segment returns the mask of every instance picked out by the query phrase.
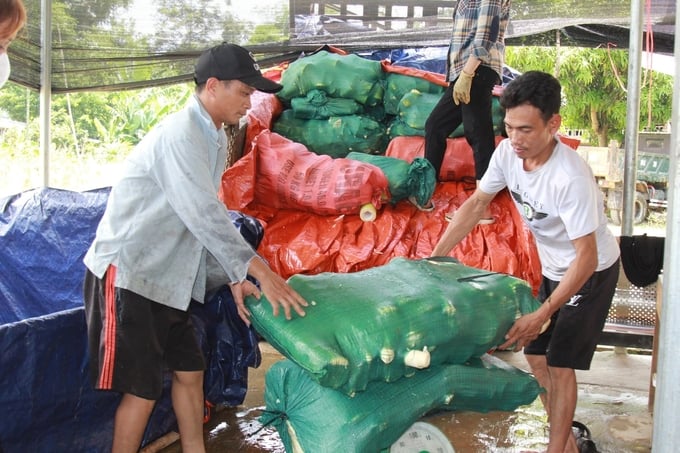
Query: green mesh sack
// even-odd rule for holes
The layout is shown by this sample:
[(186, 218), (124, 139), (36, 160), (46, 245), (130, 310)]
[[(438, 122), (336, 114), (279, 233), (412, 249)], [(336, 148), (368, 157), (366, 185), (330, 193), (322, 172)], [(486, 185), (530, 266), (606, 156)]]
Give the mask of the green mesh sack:
[(437, 103), (442, 96), (434, 94), (421, 92), (417, 90), (411, 90), (402, 97), (398, 106), (398, 116), (401, 121), (410, 127), (414, 129), (424, 130), (426, 121)]
[(541, 391), (538, 383), (530, 374), (509, 365), (496, 357), (485, 355), (480, 359), (473, 359), (467, 364), (442, 365), (419, 371), (409, 378), (392, 383), (372, 382), (365, 391), (352, 397), (314, 382), (306, 371), (288, 360), (277, 362), (268, 371), (265, 379), (265, 397), (266, 409), (260, 417), (261, 423), (275, 426), (287, 452), (334, 453), (340, 452), (375, 453), (388, 448), (418, 419), (434, 410), (468, 410), (482, 412), (496, 410), (511, 411), (520, 406), (532, 403)]
[(383, 102), (384, 92), (384, 75), (380, 62), (366, 59), (353, 54), (345, 55), (321, 51), (295, 61), (282, 73), (281, 82), (284, 88), (276, 94), (285, 104), (295, 97), (304, 97), (309, 92), (316, 89), (323, 91), (332, 97), (352, 99), (365, 106), (374, 106)]
[(409, 126), (405, 123), (398, 117), (395, 117), (389, 124), (387, 130), (387, 135), (390, 140), (396, 137), (403, 136), (424, 136), (425, 134), (424, 129), (416, 129)]
[(299, 97), (291, 99), (291, 106), (296, 118), (307, 119), (327, 119), (333, 116), (351, 115), (363, 112), (363, 106), (357, 102), (351, 99), (335, 98), (328, 96), (324, 91), (314, 89), (308, 92), (305, 97)]
[(304, 144), (309, 150), (318, 154), (329, 155), (333, 157), (344, 157), (350, 152), (355, 151), (365, 153), (381, 154), (385, 151), (387, 141), (385, 127), (380, 123), (366, 116), (358, 115), (335, 116), (324, 120), (312, 119), (308, 120), (297, 118), (292, 110), (286, 109), (273, 124), (273, 131), (293, 141)]
[(349, 394), (364, 390), (369, 381), (391, 382), (412, 374), (427, 364), (463, 363), (473, 357), (478, 357), (505, 341), (504, 337), (518, 315), (535, 311), (541, 304), (533, 297), (531, 287), (524, 281), (508, 275), (490, 272), (463, 265), (452, 258), (412, 260), (398, 257), (384, 265), (353, 273), (323, 273), (311, 276), (293, 275), (288, 281), (310, 304), (306, 309), (306, 316), (287, 320), (281, 315), (273, 317), (271, 305), (263, 295), (260, 300), (251, 296), (246, 299), (253, 326), (274, 348), (309, 372), (312, 378), (324, 386), (335, 388)]
[(364, 114), (370, 118), (382, 123), (386, 120), (387, 116), (383, 105), (379, 104), (374, 106), (364, 106)]
[(384, 102), (385, 111), (392, 115), (398, 114), (398, 109), (399, 103), (404, 95), (414, 89), (422, 93), (431, 93), (436, 94), (439, 99), (444, 91), (444, 87), (431, 82), (423, 78), (395, 73), (390, 73), (386, 75)]
[(426, 205), (432, 196), (436, 185), (436, 171), (432, 165), (427, 159), (416, 157), (410, 164), (402, 159), (387, 156), (377, 155), (369, 155), (362, 153), (351, 152), (346, 157), (352, 159), (372, 164), (380, 168), (387, 178), (389, 184), (389, 188), (392, 204), (414, 195), (417, 202), (422, 206)]
[[(423, 136), (426, 121), (431, 112), (439, 101), (441, 96), (428, 93), (421, 92), (417, 90), (412, 90), (404, 95), (401, 100), (398, 107), (398, 115), (389, 128), (388, 135), (392, 138), (401, 135), (418, 135)], [(500, 105), (499, 98), (494, 96), (492, 99), (492, 118), (495, 137), (504, 134), (504, 111)], [(462, 122), (448, 137), (455, 138), (464, 136), (464, 128)]]

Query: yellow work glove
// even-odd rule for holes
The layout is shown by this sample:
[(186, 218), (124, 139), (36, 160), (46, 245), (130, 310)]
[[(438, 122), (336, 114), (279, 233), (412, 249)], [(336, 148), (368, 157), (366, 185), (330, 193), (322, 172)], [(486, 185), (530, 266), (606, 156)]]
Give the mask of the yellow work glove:
[(453, 94), (453, 99), (456, 105), (459, 105), (461, 101), (467, 105), (470, 101), (470, 97), (471, 85), (474, 74), (469, 74), (463, 71), (462, 70), (459, 76), (454, 85)]

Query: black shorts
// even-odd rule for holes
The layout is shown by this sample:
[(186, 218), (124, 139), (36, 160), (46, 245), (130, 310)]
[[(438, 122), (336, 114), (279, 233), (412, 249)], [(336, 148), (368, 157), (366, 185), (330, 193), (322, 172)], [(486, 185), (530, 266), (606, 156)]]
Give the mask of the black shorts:
[[(594, 273), (579, 291), (552, 316), (549, 328), (542, 334), (524, 348), (524, 353), (528, 355), (545, 355), (548, 366), (588, 370), (605, 324), (616, 288), (618, 280), (620, 267), (618, 259), (610, 268)], [(559, 283), (543, 277), (539, 293), (539, 299), (544, 300), (552, 293)]]
[(111, 266), (102, 280), (87, 270), (84, 283), (84, 298), (88, 337), (90, 368), (90, 377), (95, 388), (133, 394), (146, 399), (156, 400), (161, 397), (163, 389), (163, 375), (166, 369), (174, 371), (200, 371), (205, 369), (205, 362), (188, 312), (168, 307), (145, 298), (135, 293), (115, 286), (115, 267)]

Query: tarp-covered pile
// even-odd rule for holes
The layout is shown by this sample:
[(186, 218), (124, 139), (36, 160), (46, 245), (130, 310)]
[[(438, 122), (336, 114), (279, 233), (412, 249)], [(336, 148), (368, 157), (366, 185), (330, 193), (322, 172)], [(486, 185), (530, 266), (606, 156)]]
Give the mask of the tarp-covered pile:
[[(430, 163), (423, 159), (425, 120), (445, 84), (439, 75), (322, 51), (294, 62), (280, 74), (284, 88), (278, 96), (258, 94), (249, 118), (245, 155), (224, 173), (221, 194), (227, 205), (263, 220), (266, 233), (258, 252), (310, 302), (306, 316), (287, 321), (273, 316), (267, 302), (248, 299), (255, 329), (288, 359), (273, 366), (267, 374), (266, 395), (267, 409), (261, 421), (275, 424), (288, 451), (377, 451), (389, 447), (415, 420), (433, 410), (511, 410), (534, 401), (540, 389), (533, 377), (485, 354), (499, 344), (516, 317), (539, 307), (533, 296), (540, 280), (540, 267), (533, 239), (523, 225), (506, 191), (498, 194), (491, 207), (497, 223), (476, 228), (451, 254), (459, 259), (427, 259), (446, 226), (443, 214), (455, 210), (475, 188), (473, 154), (464, 137), (450, 137), (439, 184)], [(315, 199), (329, 189), (336, 197), (347, 199), (359, 194), (363, 184), (359, 178), (327, 177), (322, 191), (305, 181), (323, 179), (313, 165), (319, 161), (332, 168), (345, 167), (350, 159), (372, 164), (386, 176), (387, 186), (379, 186), (382, 204), (371, 201), (380, 211), (367, 223), (356, 201), (349, 210), (324, 211)], [(423, 183), (403, 191), (404, 175), (424, 160)], [(432, 212), (422, 212), (404, 198), (429, 199), (436, 205)], [(496, 102), (495, 122), (501, 122), (502, 115)], [(301, 208), (298, 199), (310, 199), (310, 204)], [(285, 163), (269, 161), (279, 159), (285, 149)], [(294, 199), (289, 192), (304, 194)]]
[[(94, 391), (88, 377), (87, 340), (82, 297), (82, 284), (85, 268), (81, 260), (94, 237), (97, 224), (103, 213), (109, 192), (109, 188), (81, 193), (52, 189), (32, 190), (0, 200), (0, 352), (0, 451), (5, 453), (22, 452), (82, 452), (105, 451), (110, 448), (114, 413), (120, 397), (115, 393)], [(256, 334), (239, 319), (229, 289), (225, 287), (213, 294), (205, 305), (192, 305), (192, 316), (208, 365), (204, 386), (206, 400), (213, 405), (236, 405), (243, 402), (247, 386), (248, 368), (259, 366), (260, 358)], [(164, 382), (164, 393), (154, 410), (142, 443), (148, 443), (174, 429), (176, 421), (170, 400), (170, 375)], [(232, 222), (253, 247), (257, 247), (263, 235), (262, 227), (254, 218), (232, 211)]]
[[(442, 75), (411, 68), (381, 63), (335, 52), (320, 51), (266, 74), (284, 83), (283, 96), (255, 93), (248, 117), (245, 155), (224, 173), (222, 183), (222, 197), (228, 206), (260, 219), (265, 226), (266, 234), (258, 251), (280, 275), (286, 278), (296, 274), (316, 274), (322, 272), (353, 272), (386, 264), (394, 257), (423, 258), (428, 257), (446, 227), (445, 214), (454, 211), (475, 189), (473, 152), (463, 137), (450, 137), (438, 184), (429, 170), (423, 170), (419, 184), (409, 189), (410, 195), (395, 189), (394, 179), (379, 162), (371, 163), (385, 174), (386, 183), (368, 184), (373, 187), (372, 196), (358, 196), (363, 185), (347, 186), (348, 178), (325, 179), (321, 191), (316, 161), (331, 166), (345, 166), (347, 157), (368, 162), (372, 157), (396, 158), (411, 165), (422, 163), (424, 147), (423, 130), (391, 138), (381, 154), (360, 153), (343, 143), (340, 135), (333, 136), (342, 151), (335, 149), (331, 155), (342, 154), (328, 163), (323, 147), (315, 152), (311, 146), (275, 132), (285, 111), (294, 116), (293, 102), (315, 90), (325, 93), (314, 95), (326, 103), (349, 99), (360, 113), (379, 120), (385, 134), (397, 116), (399, 103), (415, 91), (436, 95), (446, 84)], [(450, 254), (468, 266), (510, 274), (527, 281), (536, 290), (540, 281), (540, 266), (533, 239), (513, 207), (510, 196), (504, 190), (490, 205), (496, 224), (477, 227)], [(418, 202), (428, 197), (430, 189), (435, 208), (430, 212), (421, 211), (403, 199), (412, 196)], [(366, 82), (358, 85), (363, 91), (359, 94), (347, 89), (343, 79), (354, 80), (354, 73), (368, 73)], [(322, 195), (329, 190), (335, 197), (351, 203), (333, 211)], [(369, 201), (379, 210), (372, 222), (362, 221), (362, 206)], [(283, 154), (288, 161), (284, 172), (271, 172), (271, 161)], [(311, 83), (301, 76), (310, 73), (317, 83)], [(316, 129), (308, 124), (303, 130), (315, 133)], [(302, 210), (298, 199), (309, 200)], [(328, 140), (328, 132), (318, 138)], [(285, 199), (291, 192), (298, 195)], [(424, 118), (427, 109), (418, 114)], [(350, 64), (340, 65), (346, 58)], [(304, 170), (292, 171), (293, 166)]]

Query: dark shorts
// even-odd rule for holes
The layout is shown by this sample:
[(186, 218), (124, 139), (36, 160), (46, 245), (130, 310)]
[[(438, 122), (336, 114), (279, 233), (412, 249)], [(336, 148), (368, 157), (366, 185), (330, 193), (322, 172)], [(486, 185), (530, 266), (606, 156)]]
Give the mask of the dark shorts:
[(163, 374), (168, 369), (174, 371), (200, 371), (205, 369), (205, 362), (188, 312), (168, 307), (145, 298), (133, 292), (115, 287), (115, 267), (111, 267), (101, 280), (87, 270), (84, 283), (84, 298), (88, 337), (90, 368), (90, 377), (95, 388), (133, 394), (153, 401), (160, 398), (163, 390)]
[[(535, 340), (524, 348), (524, 353), (528, 355), (545, 355), (548, 366), (588, 370), (598, 343), (607, 318), (618, 280), (620, 265), (618, 260), (610, 268), (594, 273), (591, 277), (571, 300), (562, 306), (552, 317), (552, 321), (549, 328)], [(559, 283), (548, 279), (544, 277), (539, 290), (539, 299), (544, 300), (552, 293)]]

